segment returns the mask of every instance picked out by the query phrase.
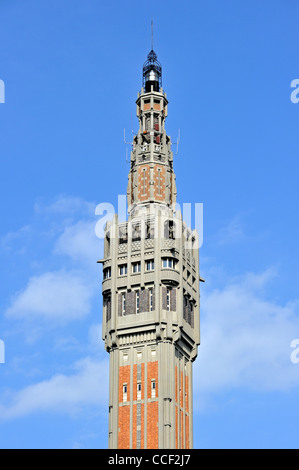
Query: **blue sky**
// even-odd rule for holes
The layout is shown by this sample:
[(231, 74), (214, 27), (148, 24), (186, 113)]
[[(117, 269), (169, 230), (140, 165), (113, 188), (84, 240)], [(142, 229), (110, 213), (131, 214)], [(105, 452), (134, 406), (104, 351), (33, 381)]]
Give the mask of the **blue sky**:
[(5, 84), (5, 103), (0, 103), (1, 208), (0, 243), (1, 278), (0, 291), (0, 338), (5, 346), (5, 363), (0, 363), (0, 448), (107, 448), (108, 357), (101, 339), (101, 271), (95, 261), (102, 257), (102, 241), (95, 236), (95, 206), (106, 201), (117, 209), (117, 195), (126, 193), (128, 168), (123, 133), (125, 127), (128, 140), (137, 126), (134, 103), (141, 86), (142, 65), (151, 46), (150, 23), (154, 19), (154, 48), (163, 67), (163, 86), (170, 102), (166, 130), (175, 142), (180, 128), (179, 152), (174, 161), (179, 203), (204, 203), (203, 245), (200, 250), (201, 275), (207, 280), (201, 287), (201, 344), (194, 368), (194, 448), (297, 448), (299, 444), (299, 362), (291, 362), (291, 342), (299, 337), (298, 270), (298, 143), (299, 103), (291, 102), (291, 82), (299, 77), (299, 5), (296, 0), (228, 1), (101, 2), (94, 0), (0, 1), (0, 78)]

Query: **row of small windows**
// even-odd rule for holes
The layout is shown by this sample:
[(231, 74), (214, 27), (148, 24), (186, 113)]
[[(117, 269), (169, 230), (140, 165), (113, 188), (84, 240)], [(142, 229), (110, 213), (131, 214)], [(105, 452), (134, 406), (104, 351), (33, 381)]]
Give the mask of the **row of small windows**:
[[(122, 355), (123, 362), (126, 363), (128, 362), (129, 358), (129, 354), (128, 352), (124, 352)], [(151, 349), (151, 356), (153, 359), (156, 358), (156, 354), (157, 352), (155, 348)], [(138, 361), (142, 360), (142, 351), (137, 351), (137, 359)]]
[[(168, 220), (164, 222), (164, 238), (169, 239), (175, 239), (175, 235), (176, 225), (172, 220)], [(131, 235), (132, 241), (140, 241), (142, 237), (141, 223), (134, 223), (131, 227), (131, 231), (132, 231)], [(155, 238), (155, 227), (153, 223), (147, 222), (145, 228), (145, 239), (151, 239)], [(128, 226), (123, 226), (119, 228), (119, 242), (120, 244), (128, 242)]]
[[(155, 295), (154, 288), (141, 290), (136, 290), (128, 292), (118, 293), (118, 315), (123, 316), (133, 314), (138, 314), (142, 312), (151, 312), (155, 310)], [(162, 291), (162, 309), (169, 311), (176, 311), (176, 289), (163, 286)], [(193, 328), (194, 326), (194, 301), (184, 294), (183, 313), (183, 319)], [(104, 304), (106, 308), (106, 321), (111, 320), (111, 294), (104, 297)]]
[(162, 268), (168, 268), (175, 269), (176, 267), (176, 263), (177, 263), (175, 259), (171, 258), (163, 258), (162, 263)]
[[(151, 312), (155, 310), (155, 295), (154, 288), (149, 288), (151, 289), (137, 290), (120, 293), (118, 295), (118, 315), (123, 316), (133, 314), (138, 314), (144, 312)], [(162, 287), (162, 309), (169, 311), (176, 311), (176, 288)], [(185, 295), (184, 297), (183, 310), (183, 318), (193, 329), (194, 325), (194, 301)], [(111, 294), (104, 297), (104, 304), (106, 308), (106, 321), (111, 320)]]
[[(149, 104), (151, 103), (151, 99), (150, 98), (146, 98), (145, 100), (144, 98), (144, 104)], [(155, 97), (153, 101), (154, 103), (155, 104), (160, 104), (161, 100), (156, 98)]]
[[(154, 299), (153, 288), (149, 288), (151, 289), (147, 289), (143, 292), (148, 296), (148, 304), (146, 301), (148, 308), (145, 309), (148, 311), (153, 311), (154, 307)], [(136, 291), (132, 291), (135, 297), (134, 308), (135, 306), (135, 313), (138, 314), (141, 312), (140, 305), (140, 291), (138, 290), (134, 290)], [(121, 312), (122, 316), (125, 316), (127, 312), (127, 303), (126, 301), (127, 297), (127, 293), (122, 293), (121, 296)], [(130, 300), (130, 308), (132, 311), (132, 303)], [(143, 301), (145, 300), (144, 298)]]
[[(129, 224), (131, 229), (129, 232), (128, 225), (124, 225), (119, 227), (118, 232), (118, 239), (120, 244), (128, 243), (129, 238), (132, 242), (140, 241), (142, 238), (149, 239), (153, 239), (158, 235), (157, 228), (157, 224), (154, 222), (146, 222), (144, 226), (143, 223), (140, 222)], [(167, 220), (163, 222), (162, 231), (162, 236), (166, 239), (171, 239), (173, 240), (181, 237), (181, 233), (187, 242), (191, 241), (193, 246), (197, 239), (186, 229), (184, 225), (182, 227), (182, 231), (180, 234), (179, 227), (180, 224), (171, 220)], [(110, 232), (107, 232), (106, 236), (106, 240), (109, 248), (110, 242)]]
[[(163, 258), (162, 261), (162, 268), (176, 269), (177, 263), (176, 259), (170, 258)], [(131, 266), (132, 270), (132, 274), (136, 274), (141, 272), (141, 263), (139, 260), (138, 262), (134, 262)], [(147, 260), (145, 263), (145, 270), (148, 271), (153, 271), (155, 268), (155, 264), (154, 260)], [(127, 275), (128, 271), (127, 264), (122, 264), (124, 265), (119, 265), (118, 269), (119, 271), (119, 275), (122, 276)], [(111, 267), (108, 267), (103, 270), (103, 279), (105, 280), (109, 278), (111, 278)]]
[[(155, 310), (155, 295), (154, 288), (147, 289), (139, 290), (139, 289), (121, 293), (118, 294), (118, 316), (124, 316), (132, 314), (138, 314), (144, 312), (151, 312)], [(176, 289), (163, 286), (162, 291), (162, 309), (169, 311), (176, 311)]]
[[(142, 386), (141, 382), (137, 382), (137, 386), (136, 395), (137, 401), (141, 400), (142, 398)], [(123, 383), (123, 401), (125, 404), (128, 400), (128, 387), (127, 383)], [(156, 379), (152, 379), (151, 382), (151, 398), (156, 398)]]
[[(132, 263), (132, 274), (141, 272), (141, 262), (136, 262)], [(154, 260), (150, 260), (145, 262), (145, 267), (146, 271), (149, 271), (154, 270)], [(123, 265), (119, 266), (119, 275), (126, 275), (127, 273), (127, 265)]]

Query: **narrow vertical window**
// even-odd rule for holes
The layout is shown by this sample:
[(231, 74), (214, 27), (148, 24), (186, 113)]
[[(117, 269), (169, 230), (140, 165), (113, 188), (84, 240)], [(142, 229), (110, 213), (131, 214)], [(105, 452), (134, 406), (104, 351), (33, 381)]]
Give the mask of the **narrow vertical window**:
[(106, 307), (106, 321), (109, 321), (111, 318), (111, 296), (109, 296), (111, 295), (107, 296), (105, 301)]
[(111, 267), (107, 267), (109, 268), (105, 268), (103, 274), (104, 280), (110, 278), (111, 278)]
[(146, 269), (147, 271), (154, 270), (154, 260), (148, 260), (150, 261), (146, 261)]
[(170, 311), (170, 290), (171, 289), (167, 288), (166, 295), (166, 301), (167, 311)]
[(119, 275), (126, 275), (127, 273), (127, 265), (123, 265), (119, 266)]
[(158, 172), (158, 194), (161, 195), (161, 170), (159, 167)]
[(137, 353), (137, 360), (141, 360), (142, 358), (142, 353), (143, 352), (139, 351)]
[(127, 402), (127, 385), (125, 382), (123, 385), (123, 402)]
[(133, 273), (137, 273), (141, 271), (141, 264), (140, 262), (136, 262), (132, 264), (132, 271)]
[(141, 400), (141, 382), (138, 382), (137, 385), (137, 400)]
[(126, 312), (126, 295), (124, 292), (122, 295), (122, 315), (124, 316)]
[(149, 289), (149, 299), (150, 311), (153, 311), (153, 289), (151, 289), (153, 288)]
[(156, 396), (156, 382), (154, 378), (151, 382), (151, 398), (155, 398)]
[(139, 291), (140, 290), (136, 291), (136, 311), (137, 315), (139, 313), (140, 301)]
[(143, 195), (147, 194), (146, 193), (146, 178), (145, 174), (146, 170), (147, 169), (143, 168), (142, 183), (143, 191)]

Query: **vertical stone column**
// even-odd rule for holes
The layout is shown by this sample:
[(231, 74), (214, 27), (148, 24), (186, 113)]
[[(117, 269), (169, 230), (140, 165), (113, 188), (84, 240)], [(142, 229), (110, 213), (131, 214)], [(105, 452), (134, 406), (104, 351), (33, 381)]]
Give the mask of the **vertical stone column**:
[(109, 448), (118, 448), (118, 420), (119, 386), (119, 381), (118, 377), (119, 373), (119, 363), (118, 356), (119, 352), (117, 348), (115, 348), (110, 351), (110, 364), (109, 387), (109, 440), (108, 444)]

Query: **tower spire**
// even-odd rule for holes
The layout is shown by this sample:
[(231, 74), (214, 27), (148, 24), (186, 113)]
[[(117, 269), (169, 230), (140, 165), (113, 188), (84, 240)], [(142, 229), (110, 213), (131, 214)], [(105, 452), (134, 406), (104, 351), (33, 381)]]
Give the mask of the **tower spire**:
[(153, 17), (151, 20), (151, 50), (153, 50)]

